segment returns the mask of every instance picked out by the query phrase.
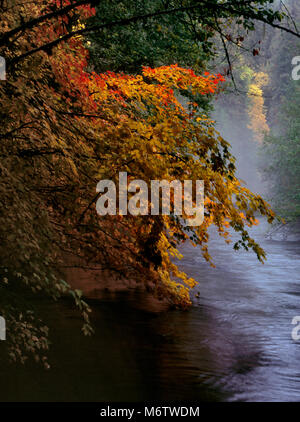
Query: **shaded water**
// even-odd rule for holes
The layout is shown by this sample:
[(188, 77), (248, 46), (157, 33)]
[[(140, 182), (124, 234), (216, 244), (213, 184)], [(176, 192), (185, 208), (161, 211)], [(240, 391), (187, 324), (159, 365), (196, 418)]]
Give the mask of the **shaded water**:
[(69, 302), (51, 305), (41, 304), (41, 308), (50, 318), (53, 343), (50, 354), (51, 370), (45, 371), (32, 366), (21, 368), (8, 367), (3, 361), (0, 365), (0, 387), (1, 401), (138, 401), (142, 400), (245, 401), (291, 401), (300, 400), (300, 342), (294, 342), (291, 337), (293, 316), (300, 315), (300, 243), (266, 241), (263, 236), (264, 228), (263, 224), (257, 231), (257, 236), (268, 253), (268, 261), (264, 266), (258, 263), (254, 255), (244, 252), (235, 252), (216, 236), (212, 235), (210, 250), (215, 259), (216, 269), (209, 267), (194, 248), (186, 246), (183, 250), (185, 258), (181, 265), (188, 273), (200, 281), (201, 297), (194, 300), (194, 305), (190, 311), (146, 312), (143, 303), (147, 298), (142, 294), (135, 291), (103, 295), (101, 300), (93, 299), (91, 303), (96, 334), (88, 339), (79, 334), (81, 321), (73, 312)]

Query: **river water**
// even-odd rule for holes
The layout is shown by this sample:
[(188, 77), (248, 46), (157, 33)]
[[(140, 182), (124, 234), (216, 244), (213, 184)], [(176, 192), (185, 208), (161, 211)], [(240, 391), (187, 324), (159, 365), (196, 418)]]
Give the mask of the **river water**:
[(50, 353), (51, 371), (46, 371), (31, 365), (14, 368), (1, 363), (0, 392), (2, 401), (134, 401), (149, 400), (236, 401), (300, 401), (300, 343), (293, 340), (291, 336), (293, 316), (300, 315), (300, 244), (295, 242), (276, 242), (264, 239), (265, 225), (261, 224), (256, 230), (256, 237), (268, 253), (268, 262), (262, 266), (253, 254), (242, 251), (235, 252), (212, 232), (210, 247), (217, 268), (211, 268), (205, 263), (196, 249), (186, 246), (182, 250), (185, 256), (180, 265), (190, 275), (198, 279), (200, 283), (195, 292), (200, 291), (200, 298), (193, 298), (194, 306), (186, 312), (176, 310), (164, 311), (147, 310), (147, 297), (138, 291), (132, 290), (125, 292), (102, 294), (101, 299), (96, 297), (90, 300), (96, 332), (92, 338), (86, 338), (80, 335), (80, 319), (73, 311), (69, 301), (52, 305), (43, 302), (38, 304), (49, 319), (53, 342)]

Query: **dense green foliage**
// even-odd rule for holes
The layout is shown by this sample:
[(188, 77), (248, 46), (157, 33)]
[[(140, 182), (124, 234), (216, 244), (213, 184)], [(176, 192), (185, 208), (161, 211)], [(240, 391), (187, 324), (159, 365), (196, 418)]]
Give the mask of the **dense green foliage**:
[[(196, 40), (192, 27), (188, 25), (184, 17), (171, 14), (157, 17), (127, 25), (104, 29), (99, 33), (91, 34), (88, 38), (92, 41), (90, 47), (92, 63), (97, 71), (104, 71), (109, 70), (131, 72), (139, 71), (143, 65), (148, 65), (152, 67), (177, 63), (189, 67), (192, 63), (195, 70), (202, 70), (209, 51), (201, 42), (201, 38), (206, 40), (211, 32), (201, 32)], [(104, 0), (97, 8), (97, 16), (91, 20), (100, 25), (104, 22), (120, 20), (131, 16), (148, 14), (158, 9), (163, 3), (159, 0), (148, 1), (142, 0), (112, 1)]]
[[(274, 7), (275, 1), (259, 0), (248, 2), (237, 0), (220, 1), (216, 0), (125, 0), (121, 1), (105, 0), (97, 4), (95, 17), (91, 19), (85, 30), (89, 33), (89, 38), (92, 42), (90, 46), (92, 62), (97, 71), (112, 70), (130, 72), (140, 70), (142, 65), (157, 66), (177, 63), (183, 66), (192, 66), (195, 71), (202, 70), (206, 63), (218, 50), (214, 37), (217, 32), (224, 36), (222, 32), (224, 27), (231, 28), (233, 24), (241, 31), (254, 31), (256, 21), (272, 25), (278, 25), (284, 19), (285, 9)], [(100, 29), (89, 32), (89, 27)], [(233, 44), (237, 40), (232, 39)]]

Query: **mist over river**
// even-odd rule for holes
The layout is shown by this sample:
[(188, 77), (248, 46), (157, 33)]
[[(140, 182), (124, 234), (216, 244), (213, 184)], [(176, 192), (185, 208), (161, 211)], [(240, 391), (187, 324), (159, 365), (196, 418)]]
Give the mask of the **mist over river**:
[(235, 252), (212, 232), (210, 247), (217, 268), (212, 268), (203, 261), (199, 251), (189, 246), (183, 247), (184, 259), (180, 264), (186, 272), (201, 282), (194, 293), (201, 292), (199, 299), (193, 296), (194, 306), (188, 311), (146, 310), (150, 299), (143, 293), (133, 290), (116, 293), (97, 293), (89, 301), (93, 310), (92, 319), (96, 331), (94, 337), (86, 338), (80, 333), (81, 321), (73, 312), (71, 302), (52, 304), (40, 302), (36, 305), (51, 318), (50, 332), (53, 343), (50, 352), (51, 370), (47, 371), (30, 364), (24, 367), (8, 366), (5, 362), (1, 363), (0, 389), (1, 401), (117, 401), (166, 400), (221, 401), (295, 401), (300, 399), (300, 342), (293, 341), (291, 336), (293, 316), (300, 315), (300, 244), (296, 242), (276, 242), (265, 239), (266, 224), (262, 223), (255, 231), (256, 236), (268, 253), (268, 262), (264, 265), (259, 264), (253, 254), (242, 251)]

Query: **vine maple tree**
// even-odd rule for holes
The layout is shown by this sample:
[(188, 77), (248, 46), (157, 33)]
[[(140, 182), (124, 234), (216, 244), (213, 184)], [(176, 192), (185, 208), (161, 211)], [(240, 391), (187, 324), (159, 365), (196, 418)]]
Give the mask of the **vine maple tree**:
[[(252, 248), (261, 261), (265, 258), (264, 250), (248, 235), (247, 227), (256, 224), (255, 213), (259, 212), (271, 221), (275, 218), (268, 204), (259, 196), (252, 193), (242, 185), (235, 175), (234, 159), (229, 152), (229, 145), (214, 128), (214, 124), (192, 100), (185, 108), (178, 99), (181, 94), (191, 98), (198, 93), (207, 96), (215, 94), (224, 77), (207, 73), (202, 76), (176, 65), (154, 68), (144, 67), (141, 74), (131, 75), (109, 72), (99, 74), (88, 70), (88, 52), (80, 35), (61, 42), (49, 52), (40, 50), (34, 55), (25, 54), (35, 46), (63, 37), (69, 25), (80, 27), (96, 11), (87, 5), (81, 5), (66, 15), (40, 21), (3, 47), (0, 54), (6, 57), (9, 64), (7, 80), (0, 83), (1, 125), (1, 177), (0, 181), (1, 201), (1, 314), (7, 317), (10, 354), (13, 361), (33, 353), (38, 360), (39, 350), (47, 350), (47, 328), (26, 312), (30, 304), (20, 302), (22, 288), (45, 292), (55, 299), (68, 292), (73, 296), (84, 317), (83, 331), (87, 334), (91, 333), (88, 315), (90, 307), (81, 299), (81, 292), (72, 290), (61, 278), (65, 254), (73, 254), (87, 264), (115, 273), (121, 278), (134, 279), (150, 288), (156, 294), (183, 308), (191, 305), (190, 290), (196, 284), (172, 262), (172, 256), (179, 256), (178, 245), (188, 240), (201, 248), (205, 260), (212, 261), (208, 251), (208, 226), (215, 225), (226, 241), (230, 241), (229, 228), (239, 232), (241, 237), (234, 247)], [(117, 183), (119, 171), (126, 171), (129, 179), (156, 180), (205, 180), (205, 219), (200, 227), (189, 227), (184, 220), (173, 216), (98, 216), (95, 209), (97, 199), (96, 186), (100, 179), (111, 179)], [(63, 6), (67, 7), (71, 2), (52, 2), (44, 0), (33, 4), (14, 4), (23, 19), (41, 16)], [(3, 35), (16, 26), (16, 9), (7, 8), (3, 13)], [(22, 61), (14, 62), (14, 58), (24, 55)], [(26, 336), (21, 335), (25, 325)]]

